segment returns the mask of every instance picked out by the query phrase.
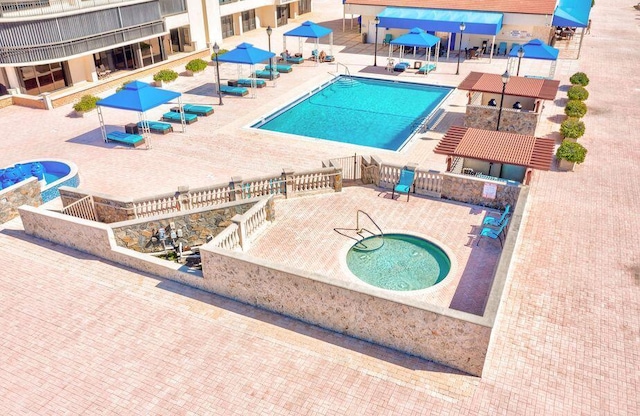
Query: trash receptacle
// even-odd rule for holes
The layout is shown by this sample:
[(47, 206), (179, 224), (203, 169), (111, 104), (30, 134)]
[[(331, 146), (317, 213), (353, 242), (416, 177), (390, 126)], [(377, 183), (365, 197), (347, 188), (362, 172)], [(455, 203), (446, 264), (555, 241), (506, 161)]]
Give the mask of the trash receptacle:
[(365, 32), (363, 33), (362, 34), (362, 43), (367, 43), (367, 33)]

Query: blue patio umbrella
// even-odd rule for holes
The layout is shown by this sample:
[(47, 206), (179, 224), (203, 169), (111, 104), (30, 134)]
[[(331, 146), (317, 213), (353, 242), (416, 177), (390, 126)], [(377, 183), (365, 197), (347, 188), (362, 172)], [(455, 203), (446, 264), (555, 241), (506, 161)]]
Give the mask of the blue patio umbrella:
[(330, 35), (330, 45), (329, 56), (333, 55), (332, 47), (333, 48), (333, 30), (310, 21), (305, 21), (298, 27), (283, 34), (283, 45), (286, 50), (286, 38), (287, 36), (300, 38), (299, 47), (300, 52), (302, 53), (302, 38), (310, 38), (315, 39), (315, 47), (317, 51), (319, 47), (319, 39), (328, 35)]
[[(524, 58), (532, 59), (551, 60), (557, 60), (559, 52), (559, 50), (546, 44), (539, 39), (534, 39), (521, 46), (524, 51)], [(511, 57), (518, 57), (518, 48), (513, 48), (508, 55)]]
[[(102, 114), (101, 107), (107, 107), (132, 111), (135, 111), (139, 113), (138, 119), (142, 126), (142, 132), (148, 147), (150, 147), (147, 133), (149, 132), (148, 123), (145, 112), (150, 109), (166, 103), (181, 96), (181, 93), (153, 87), (150, 84), (138, 81), (133, 81), (124, 85), (124, 88), (112, 95), (98, 101), (97, 106), (101, 131), (105, 142), (107, 134)], [(182, 117), (182, 131), (185, 132), (184, 114)]]
[[(223, 62), (241, 64), (247, 64), (251, 66), (250, 71), (252, 73), (254, 72), (253, 67), (255, 64), (267, 61), (274, 57), (275, 53), (271, 52), (255, 47), (251, 44), (247, 43), (241, 43), (234, 49), (218, 56), (218, 61)], [(256, 83), (253, 79), (256, 77), (252, 77), (252, 96), (255, 97), (255, 93)], [(270, 71), (274, 71), (273, 67)]]

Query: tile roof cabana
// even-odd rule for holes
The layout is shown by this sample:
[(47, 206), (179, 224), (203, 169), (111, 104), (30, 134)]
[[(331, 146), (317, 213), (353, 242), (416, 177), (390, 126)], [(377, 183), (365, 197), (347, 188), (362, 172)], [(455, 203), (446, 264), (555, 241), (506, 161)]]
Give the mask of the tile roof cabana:
[(553, 139), (511, 133), (457, 126), (451, 126), (445, 135), (434, 149), (434, 153), (447, 155), (447, 171), (451, 173), (453, 158), (460, 158), (471, 159), (488, 163), (490, 165), (488, 175), (500, 176), (491, 171), (491, 165), (495, 164), (520, 166), (526, 169), (523, 184), (529, 184), (533, 169), (544, 170), (550, 170), (553, 160), (553, 154), (555, 143)]
[[(559, 87), (560, 81), (540, 78), (532, 78), (515, 76), (511, 76), (505, 88), (505, 95), (534, 98), (545, 100), (554, 100)], [(468, 76), (459, 84), (458, 89), (476, 92), (483, 92), (501, 94), (503, 85), (501, 75), (477, 72), (470, 72)]]

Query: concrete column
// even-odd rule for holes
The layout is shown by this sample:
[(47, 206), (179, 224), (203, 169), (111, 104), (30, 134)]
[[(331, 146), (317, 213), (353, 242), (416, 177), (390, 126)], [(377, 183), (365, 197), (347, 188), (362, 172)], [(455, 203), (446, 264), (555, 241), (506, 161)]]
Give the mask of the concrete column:
[(41, 93), (40, 95), (42, 98), (45, 105), (45, 109), (50, 110), (54, 109), (53, 108), (52, 99), (51, 101), (50, 93), (48, 92), (43, 92), (45, 93)]
[(236, 176), (231, 178), (230, 187), (231, 187), (230, 200), (233, 201), (239, 201), (243, 199), (242, 196), (242, 179), (240, 176)]
[(234, 215), (230, 220), (238, 226), (239, 242), (240, 246), (243, 251), (245, 250), (245, 242), (247, 241), (246, 236), (246, 232), (243, 221), (242, 222), (243, 216), (239, 214)]
[(289, 168), (284, 168), (282, 174), (283, 179), (285, 182), (285, 193), (287, 199), (295, 196), (296, 193), (295, 189), (294, 176), (294, 171)]

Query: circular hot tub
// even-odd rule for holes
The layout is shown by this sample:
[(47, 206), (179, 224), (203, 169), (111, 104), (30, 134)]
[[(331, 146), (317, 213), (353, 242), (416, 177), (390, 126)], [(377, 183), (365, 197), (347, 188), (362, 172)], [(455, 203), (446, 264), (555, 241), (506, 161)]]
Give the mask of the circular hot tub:
[(407, 234), (395, 233), (382, 236), (378, 235), (366, 238), (353, 245), (347, 253), (347, 265), (350, 271), (361, 280), (376, 287), (396, 291), (411, 291), (429, 288), (443, 281), (451, 269), (451, 260), (444, 250), (437, 245), (423, 238)]

